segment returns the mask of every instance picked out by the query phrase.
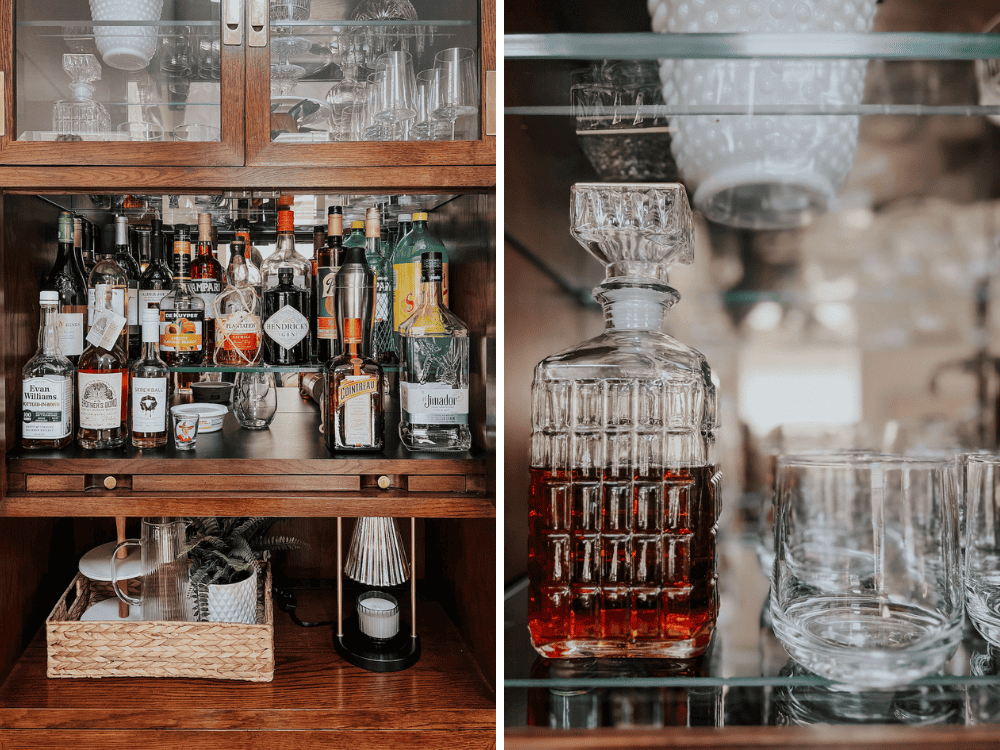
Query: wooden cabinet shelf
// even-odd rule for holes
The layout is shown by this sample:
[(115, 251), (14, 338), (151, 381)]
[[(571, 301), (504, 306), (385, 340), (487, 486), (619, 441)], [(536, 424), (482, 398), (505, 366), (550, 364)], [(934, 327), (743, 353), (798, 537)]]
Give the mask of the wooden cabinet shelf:
[[(347, 664), (334, 651), (331, 627), (303, 628), (294, 625), (286, 614), (275, 609), (275, 673), (273, 683), (255, 683), (186, 679), (123, 678), (93, 679), (47, 679), (45, 631), (36, 635), (0, 690), (0, 746), (89, 746), (99, 741), (104, 748), (189, 747), (192, 736), (209, 738), (204, 747), (330, 747), (332, 741), (358, 749), (394, 747), (487, 748), (495, 739), (495, 696), (457, 630), (438, 603), (418, 600), (417, 623), (422, 645), (422, 658), (413, 668), (394, 674), (375, 674)], [(298, 615), (306, 620), (333, 620), (337, 609), (334, 591), (298, 592)], [(330, 729), (348, 733), (332, 735)]]

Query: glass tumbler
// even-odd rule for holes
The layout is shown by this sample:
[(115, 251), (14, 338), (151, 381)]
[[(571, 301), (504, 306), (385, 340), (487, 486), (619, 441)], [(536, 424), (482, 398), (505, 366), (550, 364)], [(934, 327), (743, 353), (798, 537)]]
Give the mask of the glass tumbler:
[(961, 640), (963, 611), (958, 542), (957, 476), (953, 461), (941, 458), (913, 458), (873, 453), (854, 452), (787, 455), (778, 457), (775, 503), (775, 559), (772, 577), (771, 609), (775, 633), (793, 659), (811, 671), (854, 689), (895, 687), (909, 683), (940, 668), (955, 652)]
[(961, 457), (965, 467), (965, 591), (968, 614), (977, 629), (989, 643), (1000, 646), (1000, 457), (993, 455), (966, 455)]
[(269, 372), (243, 372), (236, 375), (233, 397), (233, 412), (241, 427), (252, 430), (260, 430), (268, 428), (276, 413), (277, 403), (274, 375)]

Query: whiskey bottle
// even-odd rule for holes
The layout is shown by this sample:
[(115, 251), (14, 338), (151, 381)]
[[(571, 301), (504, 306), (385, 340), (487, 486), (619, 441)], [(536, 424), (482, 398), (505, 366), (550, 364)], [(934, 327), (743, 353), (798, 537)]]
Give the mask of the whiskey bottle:
[(37, 352), (22, 369), (21, 444), (25, 449), (50, 448), (63, 448), (74, 440), (74, 391), (75, 367), (60, 351), (60, 333), (58, 325), (59, 293), (51, 290), (40, 292), (41, 316)]
[(84, 280), (88, 279), (90, 273), (96, 264), (95, 239), (94, 240), (95, 226), (89, 221), (81, 218), (82, 238), (82, 247), (81, 245), (83, 263), (82, 266)]
[(128, 325), (128, 356), (131, 361), (139, 356), (141, 345), (140, 325), (138, 315), (138, 291), (139, 281), (142, 274), (139, 264), (133, 256), (129, 240), (129, 224), (126, 216), (117, 216), (115, 222), (115, 259), (125, 271), (127, 276), (127, 292), (126, 297)]
[(161, 221), (153, 218), (150, 240), (150, 261), (140, 280), (139, 291), (139, 311), (141, 316), (149, 309), (159, 310), (159, 304), (163, 297), (167, 295), (172, 287), (172, 274), (164, 259), (164, 235)]
[[(104, 307), (103, 295), (99, 300), (97, 294), (97, 287), (102, 286), (110, 291), (113, 312), (126, 318), (126, 324), (121, 331), (119, 345), (123, 353), (127, 356), (129, 337), (127, 321), (128, 274), (115, 258), (113, 242), (105, 244), (102, 240), (100, 244), (101, 253), (88, 278), (88, 310), (87, 331), (89, 335), (97, 312)], [(108, 239), (113, 240), (114, 227), (109, 227), (110, 231)]]
[(122, 331), (127, 325), (127, 317), (119, 313), (115, 294), (121, 290), (109, 284), (98, 284), (95, 289), (95, 306), (91, 329), (87, 336), (88, 345), (80, 358), (78, 374), (79, 426), (77, 436), (79, 444), (83, 449), (108, 449), (123, 446), (128, 435), (128, 385), (129, 373), (124, 352), (120, 344)]
[(243, 237), (236, 237), (230, 245), (232, 256), (227, 273), (228, 283), (216, 300), (215, 322), (216, 330), (214, 360), (217, 366), (252, 366), (260, 361), (263, 331), (261, 324), (261, 301), (256, 290), (249, 282), (248, 265), (245, 257), (246, 245)]
[(440, 252), (428, 252), (421, 255), (420, 296), (421, 304), (400, 328), (402, 354), (400, 370), (400, 395), (401, 417), (399, 432), (403, 445), (410, 450), (451, 451), (465, 451), (471, 448), (471, 433), (469, 427), (469, 341), (467, 326), (443, 304), (442, 295), (443, 260)]
[(219, 262), (214, 256), (214, 248), (212, 240), (212, 225), (211, 214), (199, 214), (199, 239), (197, 247), (197, 257), (191, 267), (191, 281), (189, 287), (192, 293), (203, 301), (205, 312), (204, 342), (205, 352), (212, 353), (215, 349), (215, 304), (217, 296), (222, 290), (224, 270)]
[(680, 296), (667, 284), (669, 263), (690, 263), (693, 256), (693, 223), (684, 187), (676, 184), (579, 184), (572, 187), (573, 237), (606, 265), (606, 279), (594, 292), (606, 312), (604, 333), (538, 363), (532, 387), (532, 423), (529, 504), (529, 627), (533, 648), (548, 658), (632, 657), (686, 659), (702, 653), (710, 644), (718, 611), (716, 548), (720, 476), (711, 456), (717, 425), (715, 387), (705, 357), (660, 331), (666, 311)]
[(131, 433), (133, 446), (141, 448), (153, 448), (166, 445), (168, 437), (167, 417), (169, 408), (169, 391), (170, 373), (166, 364), (159, 356), (158, 350), (159, 334), (159, 312), (154, 309), (148, 309), (143, 313), (142, 328), (142, 349), (140, 358), (131, 368)]
[(366, 261), (375, 275), (375, 308), (372, 338), (372, 356), (381, 363), (395, 365), (399, 363), (393, 339), (393, 325), (391, 260), (383, 255), (382, 248), (379, 209), (369, 208), (365, 219)]
[(203, 301), (188, 290), (190, 279), (190, 237), (187, 225), (177, 225), (174, 232), (173, 261), (173, 286), (170, 292), (159, 301), (160, 323), (159, 345), (162, 358), (169, 366), (189, 366), (201, 364), (205, 355), (204, 342), (205, 310)]
[(59, 308), (54, 314), (54, 323), (57, 328), (60, 352), (75, 364), (83, 350), (85, 319), (87, 304), (87, 289), (76, 254), (74, 221), (72, 213), (64, 212), (59, 216), (58, 233), (58, 249), (55, 264), (42, 285), (41, 290), (56, 292), (59, 299)]
[(443, 260), (442, 291), (442, 302), (446, 308), (449, 302), (447, 278), (448, 272), (448, 259), (443, 242), (427, 227), (428, 214), (424, 211), (413, 214), (412, 228), (398, 241), (392, 257), (393, 281), (393, 311), (395, 326), (394, 338), (401, 358), (402, 354), (399, 338), (399, 328), (421, 303), (419, 298), (420, 288), (419, 280), (421, 271), (420, 263), (421, 255), (426, 252), (439, 252)]
[(362, 319), (355, 317), (345, 319), (341, 339), (342, 354), (328, 362), (325, 367), (327, 388), (325, 395), (324, 433), (328, 449), (332, 453), (344, 451), (381, 451), (384, 444), (384, 420), (382, 387), (383, 375), (381, 366), (373, 359), (362, 354), (364, 340)]
[(317, 337), (317, 360), (323, 364), (339, 352), (336, 313), (336, 275), (340, 266), (343, 238), (343, 221), (341, 206), (331, 206), (328, 210), (328, 223), (326, 233), (326, 245), (318, 250), (317, 257), (317, 280), (313, 298), (315, 300)]
[(278, 270), (279, 285), (265, 291), (264, 299), (264, 337), (268, 363), (275, 365), (295, 365), (309, 363), (309, 343), (308, 298), (302, 289), (293, 284), (294, 273), (291, 267), (283, 267)]

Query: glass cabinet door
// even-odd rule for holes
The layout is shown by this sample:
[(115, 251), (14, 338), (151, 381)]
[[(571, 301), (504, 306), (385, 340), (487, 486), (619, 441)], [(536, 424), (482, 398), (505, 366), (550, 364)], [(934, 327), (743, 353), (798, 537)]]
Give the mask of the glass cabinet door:
[[(495, 69), (495, 3), (491, 0), (256, 0), (249, 0), (248, 83), (248, 164), (314, 164), (319, 160), (334, 165), (495, 164), (495, 146), (484, 122), (486, 71)], [(266, 29), (255, 15), (268, 10)]]
[(0, 162), (9, 164), (202, 165), (243, 165), (243, 0), (1, 0), (0, 33), (14, 40), (1, 64), (5, 78), (4, 103), (8, 113), (0, 146)]

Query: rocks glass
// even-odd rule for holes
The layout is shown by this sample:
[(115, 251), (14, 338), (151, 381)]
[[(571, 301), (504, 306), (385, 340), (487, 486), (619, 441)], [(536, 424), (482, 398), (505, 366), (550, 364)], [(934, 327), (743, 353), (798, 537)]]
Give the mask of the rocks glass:
[(887, 688), (907, 684), (942, 667), (957, 649), (962, 636), (963, 600), (959, 565), (957, 479), (954, 463), (947, 459), (905, 457), (863, 452), (786, 455), (778, 458), (775, 501), (775, 562), (772, 576), (771, 607), (775, 633), (793, 659), (819, 675), (854, 688)]

